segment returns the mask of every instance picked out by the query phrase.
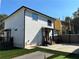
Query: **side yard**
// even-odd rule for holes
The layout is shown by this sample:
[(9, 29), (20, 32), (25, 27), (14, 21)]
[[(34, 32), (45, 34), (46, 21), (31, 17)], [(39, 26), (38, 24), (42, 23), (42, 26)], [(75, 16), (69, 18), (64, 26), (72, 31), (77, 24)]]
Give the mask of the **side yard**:
[(31, 50), (18, 48), (15, 48), (11, 50), (0, 50), (0, 59), (10, 59), (14, 57), (26, 54), (31, 53), (37, 51), (41, 51), (50, 53), (54, 54), (52, 56), (47, 59), (79, 59), (79, 55), (67, 53), (65, 52), (63, 52), (52, 50), (42, 48), (38, 48), (32, 49)]
[(15, 49), (7, 50), (0, 50), (0, 59), (10, 59), (14, 57), (26, 54), (36, 51), (34, 49), (32, 50), (25, 49), (17, 48), (13, 48)]

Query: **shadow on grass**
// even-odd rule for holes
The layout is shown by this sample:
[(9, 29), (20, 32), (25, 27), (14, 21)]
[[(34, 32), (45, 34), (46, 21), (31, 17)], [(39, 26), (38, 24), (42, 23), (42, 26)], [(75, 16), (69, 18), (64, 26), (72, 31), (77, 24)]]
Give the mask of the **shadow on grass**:
[(59, 51), (46, 49), (42, 48), (35, 48), (39, 51), (47, 52), (50, 53), (54, 54), (46, 59), (79, 59), (79, 54), (73, 54), (74, 52), (79, 51), (79, 49), (76, 50), (72, 53), (63, 52)]
[(67, 57), (71, 59), (79, 59), (79, 49), (76, 49), (73, 53), (66, 56)]
[(74, 59), (79, 59), (79, 54), (70, 54), (65, 57), (65, 58)]

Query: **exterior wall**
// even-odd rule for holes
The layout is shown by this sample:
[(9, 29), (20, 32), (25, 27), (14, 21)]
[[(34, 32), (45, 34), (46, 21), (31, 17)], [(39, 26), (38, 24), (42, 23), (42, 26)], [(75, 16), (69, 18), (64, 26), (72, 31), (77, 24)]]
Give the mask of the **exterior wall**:
[(17, 11), (16, 13), (12, 15), (8, 18), (5, 20), (5, 29), (11, 29), (11, 35), (14, 39), (14, 46), (18, 47), (22, 47), (20, 48), (24, 47), (24, 8), (22, 8), (22, 9)]
[(42, 42), (42, 29), (41, 31), (42, 27), (48, 27), (53, 28), (53, 23), (52, 26), (48, 26), (47, 20), (49, 20), (43, 16), (38, 14), (38, 20), (33, 20), (32, 17), (32, 13), (34, 12), (26, 10), (25, 15), (25, 42), (26, 46), (28, 44), (40, 45)]
[(33, 12), (30, 10), (23, 11), (25, 10), (25, 8), (21, 8), (23, 9), (19, 10), (15, 13), (5, 20), (5, 28), (3, 29), (11, 29), (11, 35), (14, 39), (14, 46), (23, 48), (25, 45), (30, 44), (40, 45), (42, 42), (42, 30), (40, 30), (44, 27), (51, 28), (53, 29), (54, 28), (52, 23), (52, 26), (48, 26), (48, 20), (54, 21), (50, 19), (49, 19), (42, 15), (37, 13), (38, 15), (38, 20), (33, 20), (32, 17), (32, 13), (36, 13), (34, 12)]

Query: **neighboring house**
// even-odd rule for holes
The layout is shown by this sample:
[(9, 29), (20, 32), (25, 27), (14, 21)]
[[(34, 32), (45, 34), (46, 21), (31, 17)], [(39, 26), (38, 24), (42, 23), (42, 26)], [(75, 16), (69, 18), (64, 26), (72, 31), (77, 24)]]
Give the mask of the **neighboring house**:
[[(72, 24), (67, 23), (69, 22), (62, 21), (58, 19), (57, 18), (54, 22), (54, 28), (56, 32), (58, 35), (69, 34), (73, 34), (74, 32), (74, 25)], [(70, 30), (71, 33), (69, 33)]]
[(60, 19), (56, 19), (54, 22), (54, 28), (56, 32), (58, 35), (62, 35), (62, 24)]
[(54, 20), (56, 19), (51, 17), (36, 11), (24, 6), (23, 6), (17, 10), (8, 17), (5, 19), (5, 28), (3, 29), (11, 29), (11, 36), (13, 37), (14, 41), (14, 46), (24, 48), (28, 45), (43, 45), (48, 44), (46, 42), (52, 43), (51, 42), (51, 40), (53, 37), (54, 32), (53, 34), (54, 26), (53, 24)]

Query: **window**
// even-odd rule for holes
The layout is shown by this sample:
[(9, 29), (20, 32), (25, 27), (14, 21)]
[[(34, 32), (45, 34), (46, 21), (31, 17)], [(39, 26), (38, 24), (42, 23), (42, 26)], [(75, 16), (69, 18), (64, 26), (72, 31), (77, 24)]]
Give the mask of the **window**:
[(33, 13), (32, 16), (33, 20), (38, 20), (38, 15)]
[(48, 26), (52, 26), (52, 23), (49, 19), (48, 22)]

